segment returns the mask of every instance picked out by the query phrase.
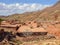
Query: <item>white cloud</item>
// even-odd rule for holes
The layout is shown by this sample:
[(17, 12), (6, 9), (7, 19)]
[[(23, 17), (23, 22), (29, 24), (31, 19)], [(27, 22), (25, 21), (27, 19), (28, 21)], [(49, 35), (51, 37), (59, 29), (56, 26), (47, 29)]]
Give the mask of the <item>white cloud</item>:
[(27, 3), (21, 4), (18, 3), (14, 4), (10, 4), (0, 3), (0, 15), (10, 15), (15, 13), (19, 13), (20, 15), (20, 13), (29, 12), (40, 10), (41, 10), (47, 7), (52, 6), (50, 5), (45, 5), (33, 3), (34, 4), (25, 4)]

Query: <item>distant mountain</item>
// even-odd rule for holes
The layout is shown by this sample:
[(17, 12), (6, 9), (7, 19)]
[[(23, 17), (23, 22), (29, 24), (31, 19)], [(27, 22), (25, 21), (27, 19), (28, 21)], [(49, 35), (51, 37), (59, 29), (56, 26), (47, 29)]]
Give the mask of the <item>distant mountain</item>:
[(4, 16), (4, 19), (9, 20), (18, 20), (23, 22), (28, 21), (34, 21), (32, 20), (39, 21), (60, 21), (60, 1), (58, 2), (54, 5), (52, 7), (48, 7), (45, 9), (41, 11), (29, 12), (28, 12), (21, 14), (14, 14), (6, 17), (6, 19)]

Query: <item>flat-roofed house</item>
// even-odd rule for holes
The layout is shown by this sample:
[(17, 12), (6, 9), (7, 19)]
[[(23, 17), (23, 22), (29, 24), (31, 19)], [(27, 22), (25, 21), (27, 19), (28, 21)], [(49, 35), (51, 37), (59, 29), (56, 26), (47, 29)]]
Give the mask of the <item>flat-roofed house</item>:
[(43, 28), (41, 27), (37, 28), (33, 28), (33, 29), (28, 26), (21, 26), (17, 31), (17, 33), (21, 34), (25, 34), (30, 35), (30, 34), (35, 35), (47, 35), (48, 32)]
[(2, 25), (10, 25), (10, 22), (6, 21), (2, 21), (1, 24)]
[[(11, 22), (9, 21), (2, 21), (0, 27), (0, 29), (3, 29), (7, 31), (13, 31), (18, 29), (20, 25), (21, 27), (21, 24), (11, 24)], [(13, 22), (12, 21), (12, 23), (13, 23)]]
[(14, 31), (18, 30), (19, 26), (20, 25), (0, 25), (0, 29), (4, 29), (6, 31)]

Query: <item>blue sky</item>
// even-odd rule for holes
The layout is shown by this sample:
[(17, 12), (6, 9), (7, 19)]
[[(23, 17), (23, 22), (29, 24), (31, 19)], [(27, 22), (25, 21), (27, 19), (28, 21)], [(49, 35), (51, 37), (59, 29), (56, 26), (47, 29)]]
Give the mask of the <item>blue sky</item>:
[(53, 4), (57, 2), (57, 0), (0, 0), (0, 2), (9, 4), (14, 3), (36, 3), (47, 4)]
[(46, 9), (44, 8), (49, 7), (56, 3), (58, 0), (0, 0), (0, 15), (5, 15), (3, 16), (8, 15), (9, 15), (17, 13), (20, 14), (25, 12), (29, 12), (41, 10)]

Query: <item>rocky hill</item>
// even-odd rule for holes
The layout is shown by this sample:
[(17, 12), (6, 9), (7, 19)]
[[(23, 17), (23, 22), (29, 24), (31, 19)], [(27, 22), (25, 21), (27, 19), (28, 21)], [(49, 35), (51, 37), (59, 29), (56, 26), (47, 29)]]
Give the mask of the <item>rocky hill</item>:
[[(32, 20), (39, 21), (60, 21), (60, 1), (58, 2), (54, 5), (50, 7), (48, 7), (45, 9), (41, 11), (29, 12), (28, 12), (21, 14), (15, 14), (5, 17), (4, 18), (4, 19), (9, 20), (18, 20), (23, 22), (28, 21), (34, 21)], [(2, 18), (3, 18), (3, 17), (2, 16)]]

